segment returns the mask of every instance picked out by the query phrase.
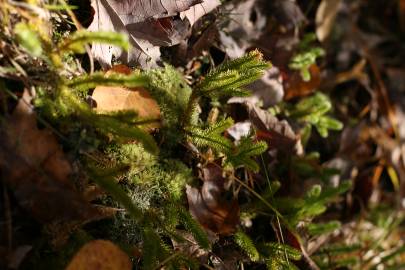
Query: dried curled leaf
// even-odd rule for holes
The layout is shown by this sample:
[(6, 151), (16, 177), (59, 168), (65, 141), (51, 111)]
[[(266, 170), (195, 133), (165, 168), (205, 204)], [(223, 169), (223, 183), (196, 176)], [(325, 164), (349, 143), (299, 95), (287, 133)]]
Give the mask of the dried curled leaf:
[(233, 199), (229, 200), (224, 199), (225, 191), (224, 185), (225, 180), (222, 174), (222, 169), (212, 164), (211, 164), (203, 169), (203, 177), (204, 183), (201, 190), (188, 186), (186, 190), (190, 213), (197, 219), (202, 226), (216, 233), (227, 235), (231, 234), (236, 231), (236, 227), (239, 223), (239, 206), (237, 200)]
[(270, 150), (275, 149), (280, 150), (287, 153), (293, 151), (302, 152), (302, 147), (300, 143), (299, 138), (294, 132), (286, 120), (281, 121), (279, 120), (269, 112), (261, 109), (256, 106), (246, 102), (250, 120), (257, 129), (257, 137), (258, 139), (266, 141), (268, 145)]
[(112, 242), (104, 240), (95, 240), (86, 244), (78, 251), (69, 264), (65, 270), (108, 270), (113, 269), (128, 270), (132, 269), (132, 265), (130, 260), (127, 254), (114, 244)]
[(102, 44), (93, 44), (92, 51), (95, 57), (101, 64), (105, 68), (110, 66), (113, 55), (124, 63), (139, 64), (144, 67), (153, 66), (160, 57), (159, 46), (171, 46), (177, 44), (184, 39), (187, 34), (190, 23), (185, 20), (181, 20), (174, 18), (166, 18), (186, 10), (202, 1), (198, 0), (172, 0), (168, 1), (152, 0), (93, 0), (92, 5), (95, 11), (94, 19), (88, 29), (91, 31), (105, 31), (120, 32), (127, 35), (132, 48), (127, 52), (123, 52), (120, 48)]

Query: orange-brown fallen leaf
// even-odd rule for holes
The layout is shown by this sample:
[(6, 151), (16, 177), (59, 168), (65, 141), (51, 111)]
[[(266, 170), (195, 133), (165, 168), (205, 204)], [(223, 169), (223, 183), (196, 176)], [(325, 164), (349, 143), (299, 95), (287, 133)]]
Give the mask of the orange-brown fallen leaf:
[[(160, 119), (161, 115), (159, 106), (146, 89), (142, 87), (131, 88), (131, 89), (125, 87), (115, 86), (97, 86), (94, 91), (92, 97), (96, 104), (96, 111), (102, 113), (108, 113), (120, 111), (133, 111), (137, 112), (139, 117), (145, 119)], [(114, 72), (129, 75), (132, 71), (130, 68), (124, 65), (117, 65), (107, 72), (107, 74)], [(156, 123), (148, 125), (149, 128), (159, 128), (159, 124)]]
[(132, 265), (130, 260), (127, 254), (114, 244), (112, 242), (104, 240), (94, 240), (84, 245), (76, 254), (70, 262), (66, 269), (67, 270), (128, 270), (132, 269)]
[(240, 210), (239, 205), (236, 199), (227, 200), (225, 197), (225, 187), (224, 189), (225, 180), (222, 176), (222, 170), (213, 164), (209, 164), (203, 170), (203, 177), (204, 183), (201, 190), (188, 186), (186, 190), (190, 213), (198, 220), (201, 225), (215, 233), (218, 233), (224, 235), (228, 235), (234, 233), (239, 222), (239, 214)]
[(26, 90), (11, 116), (6, 117), (2, 123), (0, 129), (0, 176), (12, 189), (20, 205), (39, 221), (46, 224), (55, 223), (77, 222), (81, 223), (101, 218), (106, 216), (98, 208), (90, 204), (75, 188), (71, 180), (72, 168), (56, 138), (49, 129), (38, 129), (36, 115), (30, 106), (31, 97)]
[(303, 80), (299, 72), (295, 72), (290, 75), (284, 82), (284, 88), (285, 94), (284, 99), (287, 100), (297, 97), (302, 97), (307, 96), (313, 93), (319, 86), (321, 82), (321, 77), (320, 70), (317, 65), (314, 64), (310, 66), (309, 71), (311, 75), (311, 79), (307, 82)]

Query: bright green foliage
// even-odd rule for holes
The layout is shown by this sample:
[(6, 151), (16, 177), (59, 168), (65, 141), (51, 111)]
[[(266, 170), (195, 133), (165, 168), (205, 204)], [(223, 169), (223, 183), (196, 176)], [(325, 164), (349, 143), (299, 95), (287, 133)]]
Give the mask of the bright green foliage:
[(251, 137), (243, 138), (240, 142), (235, 144), (230, 140), (221, 135), (234, 124), (231, 118), (223, 119), (207, 127), (202, 127), (198, 126), (198, 119), (197, 108), (199, 99), (203, 96), (213, 98), (217, 98), (225, 96), (238, 96), (247, 94), (240, 88), (260, 78), (271, 65), (264, 61), (261, 53), (255, 50), (240, 58), (229, 61), (217, 67), (211, 71), (206, 76), (196, 87), (193, 91), (187, 106), (184, 117), (183, 126), (187, 134), (188, 139), (194, 143), (197, 147), (202, 148), (210, 147), (218, 154), (224, 154), (226, 158), (224, 164), (231, 165), (235, 168), (243, 166), (254, 171), (258, 171), (259, 167), (252, 157), (259, 155), (267, 149), (267, 145), (263, 142), (254, 142)]
[(316, 40), (316, 36), (314, 34), (306, 35), (299, 46), (298, 53), (292, 58), (288, 67), (294, 70), (299, 70), (302, 78), (304, 81), (308, 81), (311, 79), (311, 75), (309, 69), (311, 65), (316, 63), (316, 59), (325, 55), (323, 48), (312, 46), (312, 42)]
[(277, 257), (273, 257), (273, 258), (266, 260), (266, 263), (267, 269), (272, 270), (298, 270), (298, 268), (293, 264), (292, 263), (285, 260), (283, 260)]
[(235, 241), (244, 252), (248, 255), (251, 260), (255, 262), (259, 260), (260, 259), (260, 255), (253, 242), (252, 239), (243, 232), (242, 231), (238, 231), (234, 236)]
[(15, 25), (14, 31), (21, 46), (31, 55), (35, 57), (38, 57), (42, 55), (42, 46), (40, 38), (37, 32), (33, 30), (33, 27), (27, 24), (23, 23), (19, 23)]
[(260, 78), (264, 73), (264, 71), (270, 67), (269, 63), (264, 61), (260, 52), (255, 50), (240, 58), (233, 60), (227, 62), (212, 70), (197, 86), (200, 94), (206, 96), (210, 97), (233, 96), (247, 96), (246, 92), (240, 88)]
[[(351, 186), (351, 182), (347, 181), (340, 184), (337, 188), (331, 187), (321, 189), (320, 185), (316, 185), (307, 192), (304, 198), (278, 197), (274, 197), (273, 202), (274, 206), (281, 212), (288, 222), (290, 224), (293, 226), (297, 225), (301, 221), (309, 221), (316, 216), (322, 213), (327, 209), (327, 205), (335, 200), (339, 194), (346, 192)], [(258, 208), (264, 207), (259, 205)]]
[(330, 111), (332, 107), (330, 100), (327, 96), (319, 92), (310, 97), (304, 99), (298, 103), (293, 107), (287, 109), (287, 115), (293, 118), (297, 119), (297, 121), (309, 124), (315, 126), (319, 133), (323, 137), (328, 137), (328, 130), (341, 130), (343, 126), (341, 122), (326, 115)]
[(210, 147), (218, 153), (226, 154), (226, 164), (230, 164), (235, 168), (243, 166), (254, 171), (258, 171), (259, 167), (257, 163), (251, 157), (262, 154), (267, 148), (267, 144), (264, 142), (255, 142), (249, 137), (245, 137), (240, 140), (239, 144), (236, 145), (222, 135), (222, 133), (233, 125), (233, 121), (231, 118), (227, 118), (216, 123), (204, 129), (197, 127), (190, 127), (188, 130), (190, 140), (198, 147)]
[(143, 254), (142, 258), (143, 264), (143, 269), (148, 270), (154, 269), (158, 266), (159, 262), (165, 258), (169, 253), (158, 234), (147, 226), (143, 231)]
[(183, 208), (179, 208), (178, 210), (179, 218), (180, 221), (187, 230), (191, 232), (194, 238), (202, 249), (209, 249), (211, 245), (207, 236), (207, 235), (200, 225), (191, 215), (187, 210)]
[(77, 53), (85, 53), (85, 46), (92, 43), (105, 43), (121, 47), (125, 50), (128, 50), (129, 44), (127, 36), (119, 33), (113, 32), (91, 32), (83, 30), (80, 30), (75, 32), (63, 41), (59, 46), (59, 50)]
[(204, 129), (197, 127), (192, 127), (188, 128), (189, 135), (189, 139), (198, 147), (210, 147), (216, 151), (220, 153), (230, 152), (229, 151), (232, 147), (232, 142), (228, 139), (222, 136), (222, 133), (233, 125), (233, 118), (227, 118), (216, 123)]
[(148, 85), (148, 81), (147, 77), (140, 74), (136, 72), (129, 75), (127, 75), (116, 73), (112, 73), (108, 75), (102, 72), (97, 72), (90, 75), (85, 75), (79, 76), (73, 79), (68, 81), (67, 84), (70, 88), (84, 92), (90, 89), (92, 89), (99, 85), (106, 86), (115, 86), (128, 87), (128, 88), (144, 86)]
[(316, 62), (316, 59), (324, 55), (324, 50), (316, 47), (317, 48), (312, 48), (309, 50), (298, 54), (293, 57), (289, 65), (290, 68), (295, 70), (299, 70), (301, 76), (304, 81), (308, 81), (311, 79), (311, 75), (309, 69), (310, 66)]
[(301, 258), (301, 252), (298, 250), (288, 245), (280, 243), (273, 242), (271, 243), (266, 243), (260, 246), (260, 249), (262, 253), (269, 257), (280, 255), (280, 257), (286, 257), (291, 260), (300, 260)]
[(235, 241), (238, 246), (250, 257), (251, 261), (256, 262), (264, 260), (268, 269), (297, 269), (294, 264), (289, 261), (291, 260), (301, 260), (301, 252), (292, 247), (285, 244), (272, 242), (273, 243), (260, 243), (256, 246), (250, 237), (243, 232), (239, 230), (234, 236)]
[(266, 258), (266, 265), (269, 270), (278, 269), (298, 269), (290, 260), (301, 260), (301, 252), (290, 246), (285, 244), (272, 242), (274, 243), (267, 243), (260, 245), (260, 249)]
[(259, 171), (259, 167), (257, 163), (251, 157), (258, 156), (267, 150), (267, 144), (263, 141), (255, 142), (249, 137), (243, 137), (240, 141), (238, 145), (235, 146), (233, 151), (227, 155), (227, 158), (226, 162), (232, 164), (234, 168), (241, 167), (239, 166), (244, 166), (249, 169), (255, 172)]
[(169, 65), (165, 65), (164, 68), (161, 68), (145, 71), (144, 75), (149, 79), (147, 87), (153, 97), (159, 105), (163, 116), (163, 124), (168, 127), (172, 127), (178, 131), (179, 122), (181, 118), (185, 113), (189, 100), (192, 91), (185, 81), (182, 75), (173, 67)]
[(331, 221), (327, 223), (317, 224), (313, 223), (309, 224), (307, 228), (309, 233), (310, 234), (314, 236), (315, 235), (320, 235), (328, 233), (340, 228), (341, 227), (341, 223), (338, 221)]
[[(178, 160), (172, 159), (160, 159), (144, 149), (141, 145), (133, 144), (124, 144), (120, 146), (111, 147), (109, 151), (112, 158), (118, 163), (122, 163), (127, 164), (130, 168), (126, 176), (129, 182), (136, 185), (146, 193), (154, 193), (151, 191), (156, 191), (157, 195), (161, 196), (165, 194), (164, 196), (167, 200), (178, 201), (182, 198), (185, 185), (191, 181), (193, 177), (190, 169)], [(157, 200), (160, 198), (154, 198)]]
[[(55, 100), (52, 100), (48, 97), (42, 97), (37, 101), (37, 105), (44, 107), (44, 112), (48, 112), (49, 116), (54, 118), (59, 117), (66, 117), (70, 115), (76, 115), (82, 122), (94, 127), (100, 132), (106, 135), (111, 134), (118, 140), (124, 141), (129, 140), (136, 140), (142, 143), (145, 149), (153, 153), (158, 153), (158, 148), (152, 136), (134, 124), (138, 119), (128, 122), (128, 117), (124, 117), (124, 114), (98, 114), (90, 109), (87, 104), (79, 99), (79, 98), (66, 88), (59, 89), (59, 91)], [(128, 116), (134, 116), (131, 111)], [(122, 121), (123, 117), (127, 121)]]

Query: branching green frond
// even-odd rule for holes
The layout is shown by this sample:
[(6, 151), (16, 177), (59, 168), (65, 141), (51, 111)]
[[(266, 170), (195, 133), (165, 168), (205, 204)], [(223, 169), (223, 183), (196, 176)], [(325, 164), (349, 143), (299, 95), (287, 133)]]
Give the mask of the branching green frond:
[(323, 49), (319, 47), (315, 47), (308, 50), (300, 52), (293, 57), (289, 65), (291, 69), (299, 70), (303, 68), (306, 68), (315, 63), (317, 58), (318, 58), (324, 55), (325, 53)]
[(217, 67), (216, 68), (212, 73), (219, 72), (223, 72), (229, 70), (240, 70), (259, 69), (263, 70), (267, 69), (271, 67), (270, 63), (263, 60), (263, 56), (262, 53), (257, 50), (254, 50), (241, 57), (224, 63)]
[(251, 157), (257, 156), (265, 152), (267, 148), (267, 144), (263, 141), (255, 142), (249, 137), (245, 137), (241, 139), (239, 144), (234, 148), (232, 152), (227, 154), (227, 162), (231, 163), (235, 168), (240, 166), (244, 166), (256, 172), (260, 169), (258, 165)]
[(228, 153), (232, 147), (232, 142), (228, 139), (222, 136), (222, 133), (227, 129), (233, 125), (233, 121), (231, 118), (227, 118), (212, 125), (205, 129), (202, 129), (198, 127), (189, 127), (187, 130), (189, 134), (189, 139), (198, 147), (210, 147), (217, 151), (217, 152), (221, 152)]
[(153, 97), (159, 105), (163, 116), (164, 125), (176, 128), (180, 118), (185, 113), (192, 90), (187, 84), (182, 74), (173, 67), (169, 65), (165, 65), (164, 68), (152, 69), (145, 72), (144, 74), (148, 79), (148, 85), (147, 87)]
[(266, 266), (268, 270), (298, 270), (298, 268), (292, 263), (282, 259), (283, 258), (279, 258), (273, 257), (271, 258), (266, 260)]
[(305, 198), (307, 200), (316, 200), (320, 195), (322, 191), (322, 187), (319, 185), (313, 185), (310, 190), (306, 193)]
[(260, 255), (253, 242), (252, 239), (243, 232), (242, 231), (238, 231), (234, 236), (235, 241), (244, 252), (248, 255), (251, 260), (255, 262), (259, 260), (260, 259)]
[(298, 211), (298, 212), (295, 216), (294, 223), (300, 222), (298, 221), (307, 218), (311, 218), (321, 214), (325, 212), (327, 209), (326, 205), (325, 205), (321, 203), (314, 203), (312, 204), (305, 204), (305, 206)]
[(191, 215), (188, 211), (181, 207), (178, 211), (179, 211), (179, 217), (180, 221), (185, 228), (191, 233), (201, 248), (205, 249), (209, 249), (211, 245), (209, 241), (208, 237), (204, 230), (201, 226)]
[(340, 228), (341, 227), (341, 223), (338, 221), (330, 221), (332, 222), (316, 224), (313, 223), (309, 224), (307, 228), (309, 233), (310, 234), (314, 236), (316, 235), (320, 235), (328, 233)]
[(83, 30), (79, 30), (74, 33), (65, 39), (58, 47), (60, 51), (71, 51), (75, 53), (85, 53), (85, 46), (92, 43), (104, 43), (113, 45), (118, 46), (126, 50), (130, 49), (129, 48), (129, 44), (127, 35), (124, 35), (120, 33), (112, 32), (104, 32), (100, 31), (96, 32), (91, 32)]
[(131, 88), (135, 87), (148, 86), (148, 78), (145, 76), (136, 72), (132, 74), (128, 75), (121, 74), (117, 73), (106, 74), (102, 72), (96, 72), (91, 75), (84, 75), (77, 77), (70, 81), (67, 81), (66, 83), (68, 87), (79, 90), (83, 92), (96, 87), (100, 85), (103, 86), (118, 86)]
[(331, 110), (332, 106), (330, 99), (324, 94), (318, 92), (312, 96), (306, 98), (297, 103), (294, 108), (289, 114), (292, 117), (300, 119), (305, 120), (312, 123), (316, 122), (319, 116), (323, 115)]
[(335, 197), (347, 191), (351, 188), (351, 182), (349, 181), (345, 181), (342, 183), (337, 187), (325, 188), (317, 198), (313, 198), (306, 200), (307, 203), (311, 203), (318, 202), (327, 203), (337, 198)]
[(310, 66), (316, 63), (316, 59), (325, 55), (325, 51), (322, 48), (318, 47), (312, 47), (308, 46), (309, 44), (309, 43), (313, 40), (309, 39), (303, 41), (307, 44), (301, 44), (301, 50), (292, 58), (288, 67), (294, 70), (299, 70), (301, 74), (301, 76), (304, 81), (308, 81), (311, 79), (311, 75), (309, 69)]
[(254, 171), (258, 171), (260, 166), (251, 158), (261, 154), (267, 149), (267, 145), (264, 141), (255, 142), (249, 137), (242, 138), (239, 144), (235, 145), (221, 134), (234, 124), (232, 118), (227, 118), (212, 125), (204, 129), (197, 127), (189, 127), (187, 130), (189, 134), (189, 139), (198, 147), (210, 147), (216, 151), (226, 155), (226, 163), (230, 164), (235, 168), (243, 166)]
[(319, 92), (316, 93), (316, 94), (303, 100), (296, 104), (294, 108), (288, 112), (289, 116), (296, 118), (299, 122), (309, 123), (314, 126), (322, 137), (328, 137), (328, 130), (341, 130), (343, 127), (342, 123), (339, 121), (326, 115), (331, 109), (332, 105), (330, 99), (325, 95)]
[(270, 242), (272, 243), (266, 243), (261, 246), (263, 249), (263, 253), (265, 252), (269, 258), (278, 257), (278, 258), (287, 257), (288, 259), (295, 260), (300, 260), (301, 258), (301, 252), (298, 250), (288, 245), (280, 243), (274, 242)]
[(161, 239), (157, 233), (147, 226), (143, 229), (143, 254), (142, 258), (143, 262), (143, 269), (147, 270), (151, 270), (156, 268), (159, 264), (159, 260), (165, 257), (166, 253)]
[(221, 134), (224, 132), (234, 124), (234, 122), (232, 118), (227, 118), (225, 119), (213, 124), (206, 129), (205, 130), (207, 136), (213, 135), (216, 134)]
[(335, 188), (328, 188), (322, 191), (319, 185), (315, 185), (306, 195), (303, 204), (297, 212), (292, 219), (297, 222), (306, 218), (311, 218), (320, 214), (326, 211), (328, 202), (335, 200), (338, 195), (342, 193), (347, 191), (351, 186), (350, 182), (348, 181), (343, 183), (339, 186)]
[(262, 60), (262, 54), (256, 50), (251, 52), (245, 56), (234, 60), (229, 61), (221, 65), (210, 72), (198, 86), (198, 90), (200, 94), (210, 97), (232, 96), (245, 96), (249, 93), (240, 89), (240, 88), (251, 83), (260, 78), (261, 78), (265, 70), (270, 67), (270, 64)]

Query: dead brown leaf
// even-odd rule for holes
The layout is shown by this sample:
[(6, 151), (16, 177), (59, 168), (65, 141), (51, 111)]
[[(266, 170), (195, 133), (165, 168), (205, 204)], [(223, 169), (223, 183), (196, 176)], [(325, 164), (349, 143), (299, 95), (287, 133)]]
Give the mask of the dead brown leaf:
[(228, 201), (225, 197), (226, 191), (224, 187), (225, 181), (226, 180), (222, 175), (222, 169), (214, 164), (208, 164), (203, 170), (203, 180), (204, 182), (201, 191), (188, 185), (186, 192), (189, 206), (189, 210), (194, 217), (198, 220), (201, 225), (215, 233), (226, 235), (232, 234), (236, 229), (236, 227), (239, 223), (239, 206), (237, 200), (233, 198)]
[(90, 204), (75, 188), (71, 181), (72, 168), (65, 156), (59, 144), (51, 131), (47, 129), (38, 130), (36, 116), (30, 105), (31, 98), (28, 91), (24, 91), (23, 97), (19, 101), (12, 115), (6, 118), (1, 126), (0, 135), (0, 170), (2, 179), (12, 188), (19, 203), (38, 220), (44, 223), (62, 222), (69, 221), (86, 222), (92, 220), (102, 218), (103, 214), (95, 207)]
[(284, 82), (284, 88), (285, 94), (284, 99), (287, 100), (298, 97), (302, 97), (307, 96), (315, 92), (319, 86), (321, 82), (321, 77), (320, 70), (317, 65), (314, 64), (309, 67), (309, 71), (311, 75), (311, 79), (308, 81), (304, 81), (301, 76), (299, 72), (294, 72), (290, 75), (288, 77)]
[[(174, 17), (177, 13), (186, 11), (203, 1), (199, 0), (172, 0), (168, 1), (152, 0), (92, 0), (92, 6), (96, 12), (93, 21), (88, 29), (91, 31), (112, 31), (124, 33), (128, 36), (131, 47), (128, 52), (124, 52), (120, 48), (103, 44), (93, 44), (92, 48), (92, 52), (101, 65), (106, 68), (110, 66), (113, 55), (121, 60), (124, 64), (139, 64), (143, 67), (154, 66), (159, 58), (160, 54), (159, 46), (171, 46), (177, 44), (186, 37), (191, 24), (204, 14), (204, 8), (213, 9), (216, 5), (209, 0), (204, 6), (199, 6), (184, 15), (189, 20), (182, 20)], [(162, 18), (168, 18), (163, 21)]]
[[(159, 106), (146, 89), (142, 87), (138, 87), (129, 89), (124, 87), (114, 86), (116, 87), (106, 86), (97, 86), (94, 91), (92, 97), (97, 106), (96, 109), (98, 113), (105, 113), (121, 111), (133, 111), (137, 112), (139, 117), (145, 119), (160, 119), (161, 114)], [(112, 68), (107, 74), (114, 72), (126, 74), (130, 74), (133, 71), (128, 67), (124, 65), (117, 65)], [(159, 127), (159, 123), (154, 123), (146, 126), (149, 128), (155, 128)]]
[(275, 149), (280, 150), (287, 153), (295, 152), (299, 155), (302, 151), (302, 146), (300, 142), (299, 138), (294, 132), (286, 120), (280, 121), (268, 111), (261, 109), (254, 105), (247, 103), (247, 107), (250, 119), (253, 124), (257, 129), (257, 139), (266, 141), (268, 145), (270, 150)]
[(76, 254), (70, 262), (66, 269), (67, 270), (108, 270), (117, 269), (121, 270), (132, 269), (132, 265), (130, 260), (127, 254), (114, 244), (112, 242), (104, 240), (94, 240), (84, 245)]
[(188, 19), (191, 25), (191, 26), (201, 17), (206, 14), (210, 12), (222, 3), (218, 0), (206, 0), (201, 3), (194, 6), (187, 10), (180, 13), (180, 16), (183, 17), (183, 16)]

